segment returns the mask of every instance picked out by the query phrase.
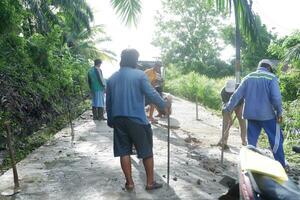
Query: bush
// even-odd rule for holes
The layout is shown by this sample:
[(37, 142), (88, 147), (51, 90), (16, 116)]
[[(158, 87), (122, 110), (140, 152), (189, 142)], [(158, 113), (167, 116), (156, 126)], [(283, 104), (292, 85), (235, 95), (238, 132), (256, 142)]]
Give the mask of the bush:
[(86, 74), (89, 67), (88, 60), (79, 60), (76, 56), (71, 54), (68, 48), (62, 45), (59, 39), (61, 35), (60, 31), (55, 31), (46, 36), (39, 34), (35, 34), (28, 39), (11, 34), (0, 39), (0, 82), (1, 86), (0, 97), (0, 134), (4, 132), (3, 122), (7, 120), (11, 122), (15, 135), (29, 135), (38, 129), (42, 125), (50, 122), (66, 111), (66, 104), (75, 105), (82, 100), (82, 95), (87, 92)]
[(283, 99), (283, 101), (292, 101), (300, 97), (300, 72), (298, 71), (293, 71), (292, 73), (282, 74), (280, 77), (280, 86)]
[(166, 72), (167, 76), (166, 79), (165, 90), (171, 93), (188, 99), (192, 101), (196, 101), (196, 99), (205, 106), (217, 110), (221, 109), (221, 101), (220, 92), (224, 85), (226, 81), (230, 78), (228, 77), (220, 79), (211, 79), (204, 75), (201, 75), (195, 72), (191, 72), (185, 75), (180, 75), (176, 70), (175, 66), (170, 66)]

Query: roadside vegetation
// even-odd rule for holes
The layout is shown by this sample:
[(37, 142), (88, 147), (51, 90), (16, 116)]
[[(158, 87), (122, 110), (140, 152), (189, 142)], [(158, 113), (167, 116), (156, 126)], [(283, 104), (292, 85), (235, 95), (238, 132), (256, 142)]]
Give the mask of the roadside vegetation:
[[(29, 152), (42, 144), (59, 129), (65, 126), (69, 107), (74, 118), (86, 108), (85, 100), (88, 94), (86, 79), (86, 74), (94, 58), (112, 58), (113, 54), (104, 50), (100, 50), (95, 47), (97, 41), (109, 41), (102, 26), (90, 27), (90, 23), (93, 19), (93, 13), (85, 1), (62, 1), (50, 0), (42, 3), (38, 1), (26, 1), (3, 0), (0, 4), (0, 81), (1, 88), (0, 93), (0, 149), (5, 149), (6, 128), (3, 124), (8, 123), (11, 128), (14, 139), (17, 160), (23, 159)], [(48, 127), (44, 132), (39, 129)], [(40, 131), (33, 135), (36, 131)]]
[[(165, 90), (175, 95), (183, 97), (192, 101), (198, 101), (203, 105), (221, 113), (221, 101), (220, 92), (227, 79), (234, 79), (234, 59), (226, 63), (220, 60), (218, 56), (223, 48), (216, 40), (221, 38), (224, 44), (235, 47), (235, 28), (231, 25), (224, 25), (218, 20), (222, 17), (212, 10), (209, 4), (204, 3), (208, 1), (186, 1), (175, 0), (171, 1), (163, 1), (163, 9), (157, 16), (157, 32), (154, 37), (153, 44), (162, 49), (162, 59), (166, 67), (166, 79)], [(284, 112), (284, 123), (282, 127), (285, 135), (285, 141), (284, 146), (287, 159), (290, 162), (300, 166), (300, 156), (291, 151), (292, 146), (300, 143), (300, 36), (300, 32), (296, 32), (288, 36), (281, 38), (267, 29), (266, 25), (262, 24), (259, 16), (255, 16), (256, 30), (259, 36), (259, 42), (255, 42), (242, 32), (241, 43), (241, 55), (242, 77), (255, 70), (259, 61), (264, 58), (270, 58), (278, 61), (279, 68), (276, 73), (279, 78), (283, 100)], [(265, 134), (262, 135), (259, 145), (268, 148), (268, 142)]]

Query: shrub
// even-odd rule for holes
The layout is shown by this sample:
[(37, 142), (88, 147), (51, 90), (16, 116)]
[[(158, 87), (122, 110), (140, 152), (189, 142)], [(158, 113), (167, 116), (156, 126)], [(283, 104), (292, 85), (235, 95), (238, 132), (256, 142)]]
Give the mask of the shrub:
[(177, 73), (175, 67), (171, 66), (166, 71), (167, 75), (166, 79), (165, 90), (171, 93), (188, 99), (192, 101), (196, 101), (196, 99), (205, 106), (217, 110), (221, 109), (221, 101), (220, 92), (226, 81), (230, 78), (228, 77), (220, 79), (215, 79), (209, 78), (205, 75), (201, 75), (195, 72), (191, 72), (185, 75), (181, 75)]

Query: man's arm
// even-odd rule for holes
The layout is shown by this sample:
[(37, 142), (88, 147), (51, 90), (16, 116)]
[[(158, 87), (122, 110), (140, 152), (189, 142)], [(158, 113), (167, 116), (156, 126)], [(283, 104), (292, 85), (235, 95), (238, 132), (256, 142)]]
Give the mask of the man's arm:
[(155, 105), (159, 107), (160, 110), (164, 110), (166, 107), (166, 103), (155, 90), (150, 84), (150, 83), (146, 75), (144, 74), (141, 79), (141, 87), (142, 91), (145, 95), (150, 101), (150, 102), (155, 104)]
[(277, 78), (274, 78), (271, 82), (270, 86), (271, 102), (276, 112), (277, 116), (277, 118), (282, 116), (282, 99), (280, 90), (278, 80)]
[(227, 104), (224, 109), (225, 112), (232, 112), (236, 106), (240, 101), (240, 100), (244, 98), (245, 93), (246, 81), (243, 81), (241, 84), (233, 94), (230, 98), (228, 103)]
[(109, 81), (107, 82), (106, 95), (106, 103), (107, 119), (107, 125), (112, 128), (113, 128), (112, 110), (112, 104), (111, 89)]

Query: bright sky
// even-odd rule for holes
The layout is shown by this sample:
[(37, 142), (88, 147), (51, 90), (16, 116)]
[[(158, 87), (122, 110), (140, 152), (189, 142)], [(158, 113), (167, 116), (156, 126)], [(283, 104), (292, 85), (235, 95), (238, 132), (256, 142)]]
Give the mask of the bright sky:
[[(160, 54), (160, 50), (151, 45), (151, 43), (155, 29), (154, 20), (155, 12), (161, 8), (160, 0), (142, 0), (143, 6), (142, 14), (140, 17), (138, 27), (126, 27), (116, 15), (111, 6), (109, 0), (87, 0), (92, 8), (94, 12), (95, 19), (93, 25), (103, 24), (108, 35), (111, 37), (112, 41), (104, 44), (100, 44), (99, 47), (108, 49), (116, 53), (118, 60), (122, 50), (129, 47), (137, 49), (140, 53), (140, 60), (155, 60)], [(280, 36), (287, 35), (300, 28), (300, 14), (299, 10), (300, 6), (300, 0), (253, 0), (253, 10), (260, 15), (263, 23), (267, 25), (268, 29), (276, 33)], [(105, 78), (109, 77), (112, 73), (118, 69), (118, 62), (109, 63), (104, 61), (102, 68)], [(222, 54), (221, 58), (226, 59), (234, 55), (234, 50), (231, 48), (226, 48)]]

